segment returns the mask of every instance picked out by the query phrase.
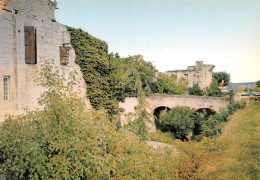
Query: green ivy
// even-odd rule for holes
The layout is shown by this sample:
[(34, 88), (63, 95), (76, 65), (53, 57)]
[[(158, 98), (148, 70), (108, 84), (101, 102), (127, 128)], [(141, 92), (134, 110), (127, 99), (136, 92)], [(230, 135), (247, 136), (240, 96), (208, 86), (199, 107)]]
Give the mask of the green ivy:
[(83, 75), (85, 81), (87, 85), (87, 96), (89, 99), (93, 108), (97, 110), (102, 109), (107, 109), (110, 115), (116, 113), (117, 109), (117, 105), (116, 101), (112, 96), (111, 92), (110, 75), (109, 66), (108, 47), (107, 43), (101, 40), (94, 37), (80, 29), (76, 29), (68, 26), (68, 30), (71, 36), (71, 43), (75, 51), (76, 55), (76, 62), (81, 68)]

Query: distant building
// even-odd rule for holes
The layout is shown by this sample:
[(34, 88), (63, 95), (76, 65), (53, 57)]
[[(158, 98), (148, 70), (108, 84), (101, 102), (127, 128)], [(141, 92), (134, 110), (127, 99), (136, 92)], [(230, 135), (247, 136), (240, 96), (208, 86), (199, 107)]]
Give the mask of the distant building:
[(194, 83), (195, 84), (198, 84), (202, 89), (210, 86), (210, 85), (212, 81), (212, 72), (215, 66), (213, 65), (209, 65), (203, 64), (203, 61), (196, 61), (196, 65), (194, 66), (190, 66), (185, 70), (175, 70), (167, 71), (165, 74), (169, 75), (173, 74), (177, 76), (177, 81), (178, 81), (182, 78), (186, 79), (188, 82), (188, 88), (192, 87)]
[[(38, 107), (37, 100), (44, 89), (41, 87), (35, 85), (34, 78), (41, 65), (46, 60), (54, 60), (55, 65), (59, 66), (65, 79), (68, 77), (69, 73), (76, 70), (82, 78), (83, 77), (79, 66), (74, 63), (75, 57), (75, 53), (70, 43), (70, 36), (67, 30), (66, 26), (59, 24), (55, 19), (55, 9), (58, 7), (56, 1), (44, 0), (0, 0), (0, 121), (2, 121), (5, 113), (10, 113), (15, 115), (23, 112), (22, 107), (26, 106), (31, 107)], [(85, 97), (85, 88), (81, 88), (82, 93)], [(81, 80), (81, 86), (85, 84), (84, 80)]]

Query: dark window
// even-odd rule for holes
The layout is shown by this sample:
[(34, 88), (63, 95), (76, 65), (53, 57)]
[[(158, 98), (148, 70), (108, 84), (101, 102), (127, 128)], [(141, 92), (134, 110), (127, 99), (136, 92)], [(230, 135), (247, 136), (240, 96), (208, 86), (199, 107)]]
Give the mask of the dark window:
[(68, 55), (68, 49), (64, 46), (60, 46), (60, 64), (63, 65), (67, 65), (68, 61), (68, 57), (69, 53)]
[(24, 27), (25, 39), (25, 63), (28, 64), (35, 64), (37, 63), (36, 44), (36, 31), (33, 26), (26, 26)]

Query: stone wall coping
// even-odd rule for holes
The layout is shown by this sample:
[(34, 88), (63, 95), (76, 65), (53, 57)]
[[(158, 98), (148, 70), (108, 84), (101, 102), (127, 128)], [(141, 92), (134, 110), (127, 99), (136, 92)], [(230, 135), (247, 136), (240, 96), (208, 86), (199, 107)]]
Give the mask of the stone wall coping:
[(166, 71), (166, 73), (177, 72), (187, 72), (187, 71), (191, 72), (194, 71), (190, 69), (187, 69), (183, 70), (172, 70)]
[(153, 95), (148, 95), (147, 98), (152, 97), (168, 97), (183, 98), (198, 99), (207, 99), (216, 100), (220, 100), (222, 101), (226, 99), (222, 97), (210, 97), (202, 96), (186, 95), (174, 95), (162, 94), (158, 95), (160, 94), (156, 95), (157, 94)]

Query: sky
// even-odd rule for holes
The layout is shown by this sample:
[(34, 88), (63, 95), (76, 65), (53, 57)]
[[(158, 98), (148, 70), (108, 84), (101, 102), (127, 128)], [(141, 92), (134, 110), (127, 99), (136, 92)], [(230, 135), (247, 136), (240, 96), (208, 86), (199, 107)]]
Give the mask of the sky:
[(151, 61), (160, 72), (171, 70), (185, 69), (189, 66), (194, 65), (196, 61), (204, 61), (204, 64), (211, 64), (215, 65), (214, 72), (224, 71), (231, 74), (231, 82), (252, 82), (260, 80), (260, 0), (58, 0), (58, 9), (56, 11), (56, 17), (57, 21), (65, 25), (76, 28), (80, 28), (92, 35), (107, 42), (110, 52), (118, 53), (122, 57), (141, 54), (146, 61)]

